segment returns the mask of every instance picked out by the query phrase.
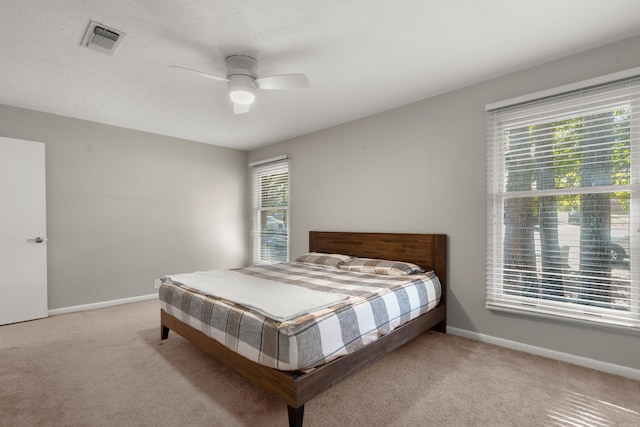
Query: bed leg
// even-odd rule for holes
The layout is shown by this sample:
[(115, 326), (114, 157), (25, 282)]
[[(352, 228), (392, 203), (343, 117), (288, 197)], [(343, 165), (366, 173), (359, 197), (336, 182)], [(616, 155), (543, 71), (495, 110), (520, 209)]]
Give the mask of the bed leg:
[(432, 329), (433, 330), (437, 332), (445, 333), (447, 332), (446, 330), (447, 324), (446, 326), (446, 321), (442, 321), (434, 326)]
[(289, 424), (289, 427), (302, 427), (303, 423), (304, 405), (298, 406), (300, 407), (294, 408), (287, 404)]
[(163, 325), (161, 325), (161, 340), (165, 340), (168, 338), (169, 332), (170, 329), (167, 327)]

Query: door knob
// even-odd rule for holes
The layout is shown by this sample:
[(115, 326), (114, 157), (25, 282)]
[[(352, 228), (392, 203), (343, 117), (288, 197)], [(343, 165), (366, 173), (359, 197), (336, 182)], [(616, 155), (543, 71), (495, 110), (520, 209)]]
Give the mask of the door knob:
[(45, 239), (41, 237), (35, 237), (37, 238), (29, 239), (28, 238), (28, 242), (37, 243), (42, 243), (47, 239)]

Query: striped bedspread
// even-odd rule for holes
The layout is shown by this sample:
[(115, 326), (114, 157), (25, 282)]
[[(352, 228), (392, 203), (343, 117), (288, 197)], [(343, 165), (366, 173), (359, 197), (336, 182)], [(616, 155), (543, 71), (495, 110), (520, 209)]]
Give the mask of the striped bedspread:
[(440, 283), (433, 273), (418, 274), (409, 276), (392, 276), (344, 271), (336, 268), (315, 266), (299, 263), (284, 263), (265, 266), (236, 269), (232, 271), (252, 276), (294, 285), (317, 291), (348, 296), (346, 302), (331, 307), (302, 315), (289, 321), (279, 322), (243, 307), (188, 288), (165, 279), (158, 291), (162, 309), (178, 319), (201, 331), (236, 352), (258, 363), (281, 370), (302, 370), (321, 365), (343, 355), (351, 353), (407, 322), (438, 306), (441, 293)]

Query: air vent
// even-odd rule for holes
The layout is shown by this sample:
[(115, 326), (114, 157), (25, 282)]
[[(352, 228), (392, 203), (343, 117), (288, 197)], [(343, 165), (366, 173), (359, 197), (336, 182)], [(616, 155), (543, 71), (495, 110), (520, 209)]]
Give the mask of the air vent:
[(91, 21), (86, 31), (81, 45), (96, 51), (110, 55), (112, 55), (122, 39), (125, 35), (123, 32), (94, 21)]

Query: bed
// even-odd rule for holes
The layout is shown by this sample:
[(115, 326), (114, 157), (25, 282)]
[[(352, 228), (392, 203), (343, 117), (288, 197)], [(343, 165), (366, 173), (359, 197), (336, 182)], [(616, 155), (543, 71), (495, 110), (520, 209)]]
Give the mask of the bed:
[(166, 340), (171, 329), (195, 344), (263, 389), (283, 399), (288, 408), (289, 425), (302, 427), (303, 422), (304, 404), (324, 391), (429, 329), (446, 333), (447, 246), (447, 236), (442, 234), (365, 233), (355, 232), (331, 232), (309, 231), (309, 253), (341, 254), (356, 257), (403, 261), (416, 264), (434, 272), (440, 284), (440, 298), (437, 306), (405, 323), (373, 341), (364, 345), (349, 353), (329, 358), (327, 362), (316, 364), (307, 369), (283, 370), (268, 366), (241, 355), (204, 333), (202, 328), (192, 326), (189, 321), (167, 309), (161, 307), (161, 339)]

